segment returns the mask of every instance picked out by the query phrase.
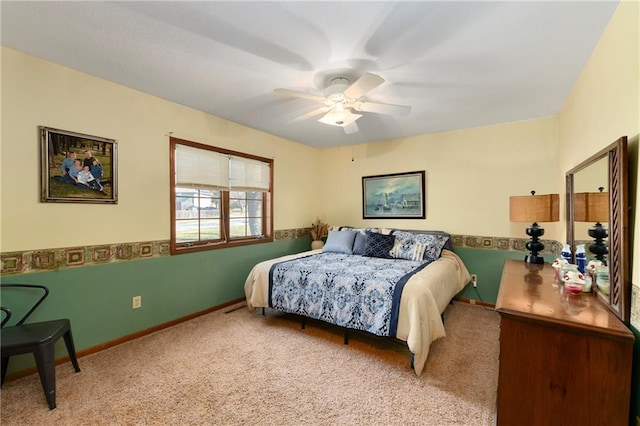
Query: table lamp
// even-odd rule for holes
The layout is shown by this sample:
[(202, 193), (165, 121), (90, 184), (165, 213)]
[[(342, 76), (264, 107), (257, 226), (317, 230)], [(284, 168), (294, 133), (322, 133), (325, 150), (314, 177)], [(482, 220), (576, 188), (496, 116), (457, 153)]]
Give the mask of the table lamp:
[(608, 222), (609, 218), (609, 192), (603, 192), (604, 187), (599, 187), (599, 192), (592, 192), (578, 193), (574, 194), (574, 220), (577, 222), (596, 222), (594, 227), (590, 228), (588, 232), (589, 236), (594, 238), (594, 243), (589, 246), (589, 251), (595, 255), (596, 259), (601, 261), (606, 264), (606, 259), (605, 257), (608, 253), (608, 246), (602, 241), (608, 237), (608, 231), (603, 226), (601, 222)]
[(555, 194), (535, 195), (535, 191), (531, 191), (531, 196), (510, 196), (510, 221), (515, 222), (533, 222), (531, 226), (526, 229), (526, 233), (531, 237), (531, 241), (527, 242), (526, 247), (531, 253), (524, 258), (525, 263), (544, 264), (544, 258), (538, 254), (544, 249), (544, 245), (539, 241), (539, 237), (544, 235), (544, 229), (539, 226), (538, 222), (557, 222), (559, 219), (559, 195)]

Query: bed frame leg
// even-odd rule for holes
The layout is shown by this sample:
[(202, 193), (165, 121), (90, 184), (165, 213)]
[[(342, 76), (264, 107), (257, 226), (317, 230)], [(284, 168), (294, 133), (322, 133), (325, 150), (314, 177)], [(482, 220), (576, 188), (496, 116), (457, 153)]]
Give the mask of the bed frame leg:
[(349, 344), (349, 335), (347, 331), (345, 331), (344, 334), (344, 344), (347, 345)]
[(301, 322), (301, 329), (305, 329), (306, 325), (306, 323), (304, 319), (302, 319)]
[(415, 353), (411, 352), (410, 361), (411, 365), (411, 369), (415, 372), (414, 359), (414, 354)]
[(265, 307), (262, 307), (262, 316), (266, 316), (265, 311)]

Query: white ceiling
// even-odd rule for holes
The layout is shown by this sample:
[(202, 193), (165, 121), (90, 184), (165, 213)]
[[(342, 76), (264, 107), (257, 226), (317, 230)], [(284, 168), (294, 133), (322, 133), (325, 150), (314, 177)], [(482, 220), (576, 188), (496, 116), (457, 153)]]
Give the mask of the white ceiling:
[[(613, 13), (618, 2), (546, 2), (374, 1), (362, 2), (292, 1), (126, 2), (1, 2), (1, 39), (2, 45), (269, 133), (312, 146), (329, 147), (427, 134), (554, 115), (559, 112)], [(342, 129), (316, 121), (322, 116), (291, 122), (322, 105), (313, 100), (275, 94), (273, 88), (286, 88), (320, 95), (331, 77), (344, 74), (354, 80), (367, 72), (376, 74), (387, 80), (365, 96), (365, 100), (413, 106), (410, 114), (404, 118), (366, 112), (357, 122), (359, 132), (348, 135)]]

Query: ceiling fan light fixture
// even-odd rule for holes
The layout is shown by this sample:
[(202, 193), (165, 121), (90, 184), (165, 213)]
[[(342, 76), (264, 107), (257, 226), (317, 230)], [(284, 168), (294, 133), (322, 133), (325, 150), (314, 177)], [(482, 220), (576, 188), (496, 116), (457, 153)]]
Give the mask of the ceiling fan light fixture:
[(361, 114), (353, 114), (350, 110), (346, 109), (342, 111), (331, 110), (321, 118), (317, 121), (327, 124), (340, 127), (344, 127), (354, 122), (362, 116)]
[(327, 113), (317, 121), (334, 126), (342, 127), (346, 134), (356, 133), (359, 129), (355, 121), (363, 116), (353, 112), (370, 112), (401, 116), (407, 116), (411, 110), (410, 106), (386, 104), (368, 101), (361, 99), (364, 95), (380, 85), (385, 81), (382, 77), (369, 73), (365, 73), (352, 84), (348, 78), (339, 76), (332, 78), (329, 84), (324, 91), (324, 97), (303, 92), (299, 92), (287, 89), (274, 89), (276, 93), (319, 101), (326, 106), (304, 114), (300, 119), (309, 118), (325, 112)]
[(329, 99), (334, 102), (337, 102), (346, 99), (344, 92), (350, 86), (350, 82), (348, 79), (341, 77), (337, 77), (332, 79), (330, 84), (326, 87), (324, 93), (325, 97)]

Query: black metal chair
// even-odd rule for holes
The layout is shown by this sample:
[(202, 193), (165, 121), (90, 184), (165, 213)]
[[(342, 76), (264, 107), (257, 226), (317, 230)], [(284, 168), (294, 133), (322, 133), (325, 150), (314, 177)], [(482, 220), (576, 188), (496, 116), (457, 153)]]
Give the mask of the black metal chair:
[(46, 298), (50, 292), (46, 286), (25, 284), (0, 284), (1, 289), (14, 288), (39, 289), (45, 293), (15, 325), (5, 327), (11, 316), (11, 310), (5, 306), (0, 309), (6, 314), (0, 325), (0, 349), (2, 361), (1, 368), (1, 384), (4, 383), (10, 356), (28, 353), (33, 353), (41, 382), (49, 408), (52, 409), (56, 408), (55, 357), (54, 345), (63, 336), (71, 362), (76, 372), (81, 372), (77, 359), (71, 331), (70, 320), (62, 319), (24, 324), (27, 319)]

